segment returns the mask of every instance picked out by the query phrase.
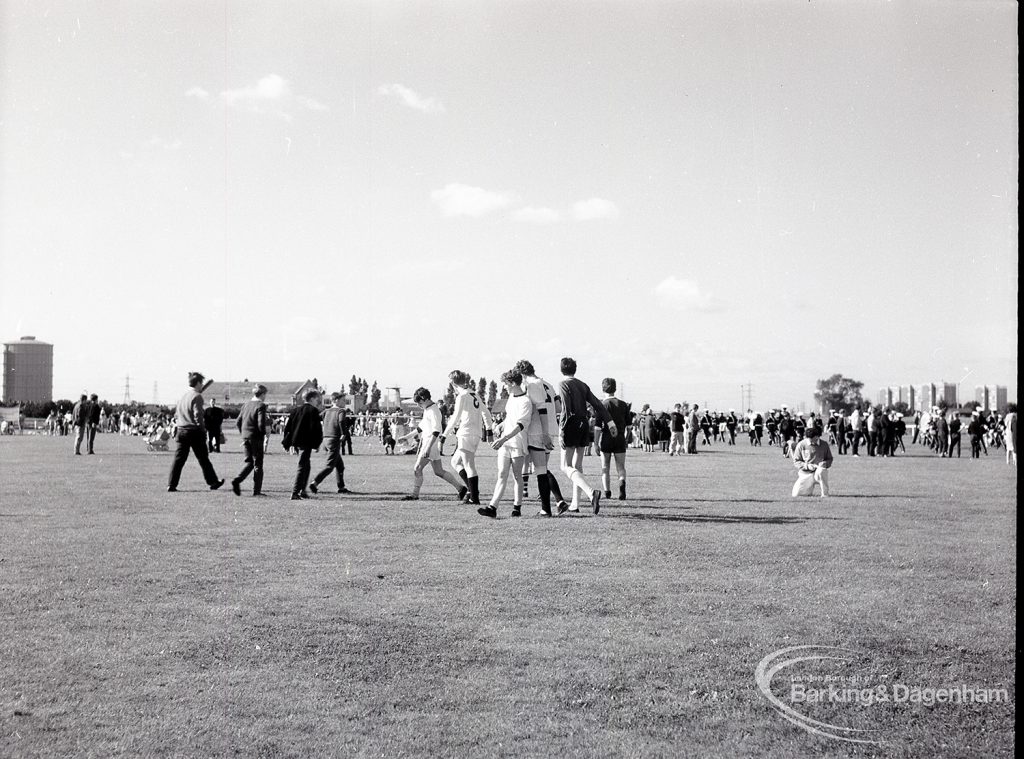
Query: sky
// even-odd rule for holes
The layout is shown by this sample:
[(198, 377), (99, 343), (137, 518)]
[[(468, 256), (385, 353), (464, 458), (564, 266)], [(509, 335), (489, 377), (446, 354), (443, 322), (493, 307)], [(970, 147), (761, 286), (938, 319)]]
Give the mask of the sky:
[(0, 336), (5, 342), (29, 334), (54, 345), (54, 397), (90, 392), (120, 402), (128, 376), (132, 399), (172, 403), (184, 392), (190, 369), (220, 380), (317, 380), (331, 391), (355, 374), (409, 394), (420, 385), (442, 393), (452, 368), (495, 379), (518, 358), (530, 358), (541, 376), (557, 380), (560, 356), (576, 357), (579, 377), (598, 390), (603, 377), (616, 377), (624, 399), (663, 408), (681, 400), (740, 409), (748, 383), (754, 408), (813, 402), (816, 380), (838, 372), (864, 382), (867, 398), (880, 386), (943, 381), (1007, 386), (1016, 399), (1018, 238), (1017, 4), (1009, 1), (914, 2), (564, 2), (105, 2), (0, 0)]

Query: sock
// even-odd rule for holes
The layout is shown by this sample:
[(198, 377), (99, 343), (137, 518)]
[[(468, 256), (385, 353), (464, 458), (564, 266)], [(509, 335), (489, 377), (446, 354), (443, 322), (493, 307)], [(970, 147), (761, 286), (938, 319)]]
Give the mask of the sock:
[(551, 494), (550, 483), (547, 477), (543, 475), (539, 475), (537, 481), (542, 507), (544, 511), (549, 512), (551, 511)]
[(548, 471), (547, 476), (551, 492), (559, 502), (564, 501), (564, 499), (559, 487), (556, 479), (552, 472)]
[(474, 504), (479, 504), (480, 501), (479, 496), (479, 476), (468, 477), (467, 483), (469, 490), (470, 502)]
[(463, 479), (462, 480), (468, 484), (468, 479), (466, 469), (462, 468), (458, 470), (458, 472), (459, 476)]
[(522, 492), (524, 497), (528, 497), (529, 485), (529, 475), (523, 475), (523, 487)]

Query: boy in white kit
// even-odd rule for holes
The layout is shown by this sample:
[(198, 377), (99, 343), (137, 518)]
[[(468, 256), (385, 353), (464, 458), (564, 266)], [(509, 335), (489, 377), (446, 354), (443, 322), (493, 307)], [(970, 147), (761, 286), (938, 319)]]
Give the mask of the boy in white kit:
[(479, 505), (479, 478), (475, 462), (475, 454), (482, 435), (484, 424), (488, 430), (492, 425), (491, 414), (471, 386), (472, 382), (470, 375), (462, 370), (454, 370), (449, 375), (449, 379), (458, 390), (454, 410), (447, 426), (439, 438), (439, 453), (443, 454), (443, 445), (446, 438), (455, 433), (457, 437), (456, 450), (451, 460), (452, 466), (466, 484), (468, 491), (467, 497), (469, 503)]
[(402, 500), (418, 500), (423, 481), (423, 472), (429, 462), (435, 474), (453, 486), (458, 492), (460, 501), (469, 490), (455, 476), (443, 469), (438, 441), (442, 428), (442, 417), (437, 405), (432, 401), (430, 391), (420, 386), (415, 392), (413, 398), (423, 411), (423, 417), (419, 424), (421, 436), (413, 472), (414, 476), (413, 494), (404, 496)]
[[(535, 369), (530, 361), (522, 359), (512, 368), (522, 375), (525, 388), (533, 407), (533, 412), (527, 432), (527, 458), (524, 476), (524, 483), (528, 482), (530, 473), (536, 474), (538, 489), (542, 504), (540, 515), (551, 516), (551, 494), (555, 495), (557, 505), (561, 512), (568, 508), (563, 498), (554, 475), (548, 468), (548, 461), (554, 446), (551, 430), (556, 414), (555, 404), (558, 399), (557, 393), (550, 384), (535, 375)], [(523, 495), (528, 495), (524, 484)]]
[(489, 505), (477, 510), (480, 515), (492, 518), (497, 516), (497, 506), (504, 492), (510, 469), (515, 480), (512, 517), (521, 517), (523, 468), (527, 453), (527, 432), (533, 412), (533, 405), (522, 384), (522, 375), (514, 369), (501, 374), (501, 380), (509, 392), (509, 396), (506, 402), (506, 415), (501, 427), (501, 434), (491, 446), (498, 451), (498, 478)]

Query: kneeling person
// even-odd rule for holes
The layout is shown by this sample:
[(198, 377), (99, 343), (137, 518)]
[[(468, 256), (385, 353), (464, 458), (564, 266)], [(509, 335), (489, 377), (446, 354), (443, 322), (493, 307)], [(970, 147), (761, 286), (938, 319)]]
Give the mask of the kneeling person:
[(812, 424), (805, 429), (805, 438), (794, 446), (793, 461), (798, 473), (798, 477), (792, 491), (792, 497), (813, 495), (815, 482), (819, 484), (821, 491), (821, 497), (829, 497), (828, 472), (833, 460), (830, 446), (820, 438), (821, 431), (817, 426)]

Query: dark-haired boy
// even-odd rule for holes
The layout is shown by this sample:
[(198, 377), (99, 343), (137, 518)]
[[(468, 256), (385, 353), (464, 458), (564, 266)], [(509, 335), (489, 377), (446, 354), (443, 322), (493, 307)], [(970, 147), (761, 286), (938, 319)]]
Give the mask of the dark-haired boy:
[(218, 478), (209, 458), (204, 421), (204, 408), (202, 392), (206, 387), (204, 375), (197, 372), (190, 372), (188, 376), (189, 391), (184, 394), (177, 404), (175, 414), (177, 445), (168, 480), (168, 492), (176, 492), (182, 471), (191, 450), (200, 465), (205, 481), (212, 491), (224, 485), (224, 480)]
[(319, 391), (311, 389), (304, 394), (304, 403), (290, 412), (283, 433), (282, 445), (287, 450), (293, 447), (299, 451), (296, 476), (293, 484), (291, 500), (300, 500), (309, 498), (306, 490), (311, 470), (311, 452), (323, 443), (323, 430), (321, 425), (319, 407), (320, 395)]
[[(587, 410), (588, 404), (606, 427), (611, 439), (618, 435), (619, 430), (606, 409), (586, 384), (575, 377), (577, 363), (570, 357), (562, 357), (560, 364), (560, 369), (564, 377), (559, 386), (559, 393), (562, 403), (561, 432), (562, 454), (561, 469), (573, 484), (572, 506), (568, 510), (578, 509), (578, 494), (581, 489), (588, 497), (595, 514), (599, 514), (601, 491), (591, 488), (581, 472), (583, 453), (586, 447), (589, 424)], [(559, 505), (559, 514), (565, 510)]]
[(345, 436), (346, 410), (344, 406), (345, 395), (339, 392), (333, 392), (331, 396), (332, 405), (323, 414), (323, 442), (327, 449), (327, 456), (326, 467), (319, 472), (309, 486), (310, 491), (317, 494), (319, 484), (333, 472), (336, 476), (337, 492), (342, 493), (350, 492), (345, 485), (344, 476), (345, 467), (342, 454)]

